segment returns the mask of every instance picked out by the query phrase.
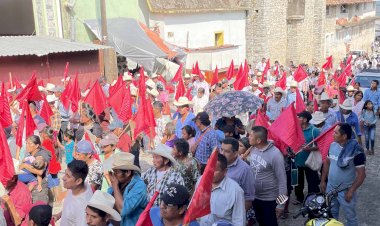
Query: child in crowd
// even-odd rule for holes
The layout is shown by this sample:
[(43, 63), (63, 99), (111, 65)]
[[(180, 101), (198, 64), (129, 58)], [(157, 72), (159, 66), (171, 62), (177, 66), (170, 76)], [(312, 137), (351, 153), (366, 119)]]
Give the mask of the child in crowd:
[[(29, 190), (32, 191), (37, 184), (37, 190), (40, 191), (42, 190), (42, 178), (40, 175), (36, 175), (25, 169), (21, 170), (25, 173), (18, 174), (18, 180), (28, 185)], [(45, 162), (43, 157), (41, 156), (34, 157), (32, 156), (28, 156), (22, 161), (32, 166), (37, 170), (43, 170), (45, 167)]]
[[(374, 111), (374, 107), (373, 103), (369, 100), (367, 100), (364, 104), (361, 116), (360, 117), (360, 122), (362, 123), (365, 137), (367, 153), (369, 155), (373, 155), (374, 153), (375, 132), (376, 128), (377, 117)], [(371, 147), (370, 145), (371, 142)]]
[(64, 134), (64, 144), (63, 144), (58, 141), (58, 144), (59, 148), (64, 149), (65, 153), (65, 158), (66, 164), (68, 164), (73, 160), (74, 144), (75, 144), (74, 139), (74, 134), (73, 130), (67, 130)]

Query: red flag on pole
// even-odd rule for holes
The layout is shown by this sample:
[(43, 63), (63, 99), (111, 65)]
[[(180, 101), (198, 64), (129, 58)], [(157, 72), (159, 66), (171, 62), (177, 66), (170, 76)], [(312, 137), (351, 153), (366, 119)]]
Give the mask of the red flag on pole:
[(194, 68), (194, 73), (192, 74), (196, 74), (200, 76), (198, 77), (203, 80), (205, 79), (204, 75), (202, 73), (199, 68), (198, 62), (197, 60)]
[(297, 69), (294, 73), (294, 80), (298, 82), (300, 82), (309, 76), (307, 74), (301, 65), (299, 65)]
[(187, 88), (186, 95), (185, 95), (188, 99), (189, 100), (191, 101), (192, 100), (192, 96), (191, 93), (192, 89), (191, 88)]
[(116, 82), (113, 86), (110, 86), (109, 91), (109, 96), (111, 96), (119, 89), (123, 87), (121, 86), (125, 86), (125, 84), (123, 80), (123, 76), (118, 76), (118, 78)]
[(128, 87), (125, 91), (124, 98), (123, 96), (123, 101), (121, 105), (121, 110), (119, 116), (120, 120), (121, 120), (125, 123), (131, 119), (132, 117), (132, 103), (133, 101), (131, 97), (130, 91), (130, 87)]
[(268, 61), (267, 59), (265, 67), (262, 73), (262, 84), (263, 84), (265, 80), (265, 76), (266, 77), (268, 72), (270, 68), (270, 60), (268, 57)]
[(54, 115), (54, 114), (51, 108), (46, 99), (45, 97), (43, 103), (43, 104), (40, 111), (40, 115), (45, 121), (49, 126), (51, 126), (51, 122), (50, 117)]
[(184, 83), (182, 77), (178, 80), (177, 88), (176, 86), (175, 100), (179, 101), (178, 100), (179, 98), (183, 96), (185, 96), (186, 91), (185, 88)]
[(0, 125), (1, 123), (4, 128), (10, 127), (8, 126), (12, 125), (12, 119), (11, 115), (10, 108), (7, 95), (5, 88), (5, 84), (3, 81), (2, 86), (2, 87), (0, 99)]
[(140, 71), (140, 76), (138, 86), (139, 97), (145, 98), (146, 96), (146, 83), (144, 69), (145, 68), (141, 67), (139, 73)]
[(279, 66), (277, 65), (275, 70), (274, 73), (276, 76), (277, 78), (279, 75)]
[(146, 104), (143, 102), (147, 101), (145, 97), (141, 97), (137, 112), (135, 117), (134, 120), (136, 122), (136, 126), (134, 130), (134, 139), (142, 132), (149, 130), (149, 125), (147, 121), (148, 115), (145, 109)]
[(180, 64), (180, 65), (175, 75), (171, 81), (172, 83), (177, 82), (182, 78), (183, 68), (183, 64)]
[(109, 107), (110, 106), (111, 106), (119, 117), (121, 117), (120, 116), (122, 109), (122, 104), (124, 100), (126, 89), (126, 87), (124, 86), (117, 90), (116, 90), (114, 94), (108, 98)]
[(313, 96), (313, 92), (314, 91), (310, 90), (308, 92), (308, 101), (313, 101), (314, 97)]
[(322, 86), (326, 84), (326, 78), (323, 70), (321, 70), (321, 72), (318, 78), (317, 85), (318, 86)]
[(326, 131), (317, 137), (314, 141), (315, 142), (316, 142), (322, 157), (323, 162), (326, 158), (328, 154), (329, 149), (332, 142), (334, 142), (334, 136), (333, 138), (334, 130), (337, 124), (336, 124), (330, 128)]
[(79, 108), (79, 102), (81, 98), (81, 93), (78, 78), (78, 74), (77, 72), (75, 78), (71, 87), (70, 93), (71, 109), (73, 112), (77, 112)]
[(144, 210), (141, 214), (136, 224), (136, 226), (153, 226), (153, 224), (150, 217), (150, 210), (152, 207), (155, 201), (159, 194), (159, 193), (157, 190), (152, 197), (148, 204)]
[(349, 55), (346, 61), (346, 65), (351, 64), (352, 59), (352, 55)]
[(234, 89), (237, 90), (241, 90), (249, 84), (248, 78), (246, 74), (244, 72), (242, 65), (240, 65), (237, 76), (236, 75), (236, 80), (233, 85), (234, 85)]
[(0, 172), (0, 181), (5, 187), (6, 185), (8, 180), (12, 178), (15, 173), (15, 171), (12, 158), (11, 153), (4, 130), (4, 128), (0, 122)]
[(234, 62), (232, 59), (229, 67), (227, 71), (227, 80), (231, 80), (233, 78), (234, 74)]
[[(102, 113), (105, 108), (106, 110), (107, 104), (107, 98), (104, 93), (103, 90), (100, 85), (99, 82), (95, 82), (95, 83), (87, 95), (84, 99), (83, 102), (88, 103), (93, 108), (96, 115), (98, 115)], [(144, 77), (144, 75), (140, 76), (143, 77)]]
[(20, 103), (24, 101), (22, 100), (34, 101), (38, 101), (43, 100), (43, 98), (38, 88), (37, 82), (36, 75), (34, 72), (29, 82), (24, 89), (20, 92), (16, 98)]
[(218, 67), (216, 66), (213, 76), (212, 80), (210, 85), (211, 87), (218, 83), (219, 79), (218, 78)]
[(286, 73), (284, 70), (282, 77), (276, 82), (275, 86), (278, 87), (283, 88), (281, 89), (286, 90)]
[(25, 122), (26, 134), (26, 138), (34, 134), (34, 130), (38, 129), (31, 114), (28, 102), (25, 101), (24, 104), (23, 110), (25, 113), (24, 112)]
[(84, 134), (84, 139), (90, 142), (92, 147), (93, 155), (95, 159), (100, 161), (99, 155), (97, 153), (94, 145), (88, 133), (85, 131)]
[(318, 103), (316, 99), (312, 100), (314, 101), (314, 112), (318, 111), (319, 110), (318, 105)]
[(306, 108), (305, 104), (301, 96), (299, 89), (297, 89), (296, 92), (296, 112), (297, 114), (305, 110)]
[(65, 109), (69, 109), (70, 105), (70, 97), (72, 90), (72, 84), (70, 79), (65, 87), (65, 88), (60, 97), (61, 102)]
[(339, 104), (343, 104), (344, 100), (345, 102), (346, 97), (344, 92), (340, 89), (339, 90), (339, 96), (338, 94), (339, 98)]
[(326, 70), (331, 69), (333, 65), (332, 62), (332, 56), (330, 56), (326, 58), (326, 62), (322, 65), (322, 68)]
[(155, 129), (156, 125), (156, 121), (155, 121), (153, 109), (152, 104), (150, 101), (145, 101), (145, 107), (144, 107), (146, 110), (146, 118), (148, 126), (148, 129), (145, 130), (145, 132), (149, 138), (154, 139), (156, 135)]
[(273, 136), (277, 137), (284, 143), (292, 149), (294, 153), (300, 152), (300, 147), (305, 144), (305, 140), (302, 129), (299, 123), (294, 106), (294, 103), (291, 103), (288, 108), (283, 111), (277, 119), (273, 122), (269, 128), (269, 130)]
[(218, 152), (215, 148), (208, 161), (203, 175), (196, 189), (189, 205), (185, 216), (182, 224), (188, 224), (192, 221), (208, 214), (211, 212), (210, 205), (212, 183), (217, 161)]

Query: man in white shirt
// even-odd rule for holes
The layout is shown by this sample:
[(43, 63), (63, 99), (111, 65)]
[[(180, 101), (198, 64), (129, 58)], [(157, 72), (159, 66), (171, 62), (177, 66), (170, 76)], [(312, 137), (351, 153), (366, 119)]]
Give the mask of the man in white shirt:
[(227, 161), (226, 157), (221, 154), (218, 154), (218, 159), (217, 161), (212, 184), (212, 190), (210, 203), (211, 209), (211, 213), (205, 216), (200, 219), (200, 225), (205, 226), (210, 226), (214, 223), (222, 220), (227, 221), (233, 225), (242, 225), (242, 226), (246, 224), (246, 214), (245, 207), (244, 192), (240, 186), (232, 179), (226, 176), (227, 172)]
[(260, 62), (256, 65), (256, 69), (261, 72), (263, 72), (265, 68), (266, 64), (266, 58), (262, 58), (261, 62)]
[(63, 177), (63, 184), (64, 188), (68, 189), (67, 194), (63, 203), (63, 208), (61, 212), (53, 216), (56, 221), (60, 219), (60, 225), (71, 226), (87, 226), (86, 215), (85, 210), (88, 202), (91, 198), (93, 194), (90, 186), (84, 182), (87, 176), (88, 172), (88, 167), (85, 161), (78, 160), (74, 160), (67, 165), (67, 168)]
[[(204, 88), (205, 92), (205, 96), (209, 97), (210, 94), (209, 89), (210, 89), (209, 85), (204, 79), (199, 77), (200, 76), (196, 74), (192, 74), (193, 78), (194, 78), (193, 87), (193, 91), (198, 91), (199, 88)], [(194, 96), (197, 94), (192, 95)]]
[(205, 93), (205, 89), (203, 87), (199, 87), (197, 91), (197, 95), (193, 97), (192, 102), (193, 100), (193, 112), (194, 114), (198, 114), (198, 113), (203, 111), (206, 104), (207, 104), (209, 100), (209, 96), (206, 96)]
[(274, 91), (274, 97), (271, 97), (268, 101), (267, 106), (267, 110), (270, 114), (269, 115), (270, 121), (272, 122), (277, 119), (282, 112), (286, 107), (286, 102), (285, 93), (280, 87), (276, 87), (276, 88)]

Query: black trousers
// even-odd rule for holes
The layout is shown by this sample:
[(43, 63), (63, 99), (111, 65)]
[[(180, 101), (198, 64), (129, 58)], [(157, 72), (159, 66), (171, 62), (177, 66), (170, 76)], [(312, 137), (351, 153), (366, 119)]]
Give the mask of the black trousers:
[(276, 207), (277, 205), (275, 200), (273, 201), (266, 201), (255, 199), (253, 202), (253, 206), (255, 213), (256, 219), (259, 224), (259, 226), (278, 226), (276, 214)]
[(308, 185), (308, 193), (319, 193), (320, 191), (319, 185), (320, 183), (320, 179), (317, 171), (314, 171), (307, 167), (298, 167), (298, 186), (295, 187), (295, 193), (296, 197), (299, 202), (303, 202), (305, 197), (303, 192), (304, 186), (304, 180), (306, 174), (306, 178)]

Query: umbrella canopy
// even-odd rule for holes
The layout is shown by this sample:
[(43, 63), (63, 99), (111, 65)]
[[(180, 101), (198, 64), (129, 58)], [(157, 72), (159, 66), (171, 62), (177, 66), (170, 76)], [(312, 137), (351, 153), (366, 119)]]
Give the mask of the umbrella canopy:
[(218, 96), (207, 104), (204, 109), (207, 112), (211, 114), (218, 119), (222, 117), (231, 117), (243, 113), (256, 111), (263, 103), (263, 100), (257, 97), (253, 94), (249, 92), (243, 91), (230, 91)]

